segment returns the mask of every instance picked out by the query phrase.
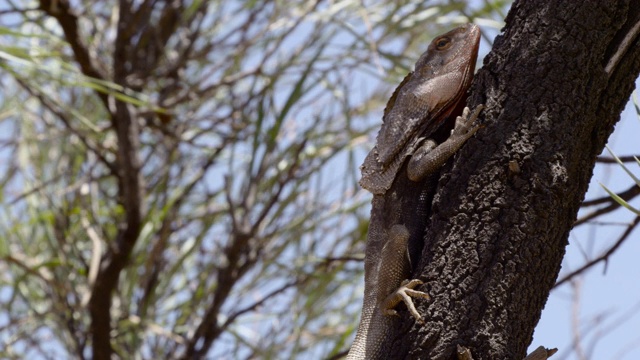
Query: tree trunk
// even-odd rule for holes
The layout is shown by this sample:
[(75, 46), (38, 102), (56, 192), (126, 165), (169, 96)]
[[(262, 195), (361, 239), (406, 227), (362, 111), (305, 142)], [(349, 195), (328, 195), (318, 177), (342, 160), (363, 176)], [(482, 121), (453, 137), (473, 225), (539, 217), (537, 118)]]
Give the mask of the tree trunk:
[(559, 272), (569, 234), (590, 180), (597, 156), (602, 150), (629, 97), (640, 69), (640, 48), (639, 43), (640, 3), (625, 1), (556, 1), (516, 1), (509, 13), (503, 34), (496, 39), (494, 46), (477, 75), (471, 92), (470, 106), (484, 103), (486, 107), (481, 117), (483, 127), (461, 150), (451, 166), (443, 171), (425, 235), (425, 245), (417, 275), (427, 283), (421, 288), (431, 295), (431, 301), (417, 301), (426, 321), (424, 325), (417, 324), (405, 312), (391, 344), (393, 358), (454, 359), (457, 344), (470, 349), (473, 359), (523, 359), (546, 301)]

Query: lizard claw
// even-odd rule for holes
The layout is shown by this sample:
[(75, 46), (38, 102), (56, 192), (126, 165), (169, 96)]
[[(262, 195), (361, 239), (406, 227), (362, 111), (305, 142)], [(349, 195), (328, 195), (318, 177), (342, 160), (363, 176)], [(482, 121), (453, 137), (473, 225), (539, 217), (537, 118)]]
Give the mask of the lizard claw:
[(412, 315), (420, 323), (424, 323), (414, 304), (411, 297), (429, 299), (429, 294), (419, 291), (413, 289), (417, 286), (423, 284), (422, 280), (414, 279), (410, 280), (404, 280), (398, 289), (388, 296), (382, 303), (382, 310), (385, 315), (393, 316), (397, 316), (398, 314), (394, 307), (401, 301), (403, 301)]
[(464, 108), (462, 115), (457, 117), (455, 122), (455, 126), (452, 132), (452, 136), (459, 136), (468, 138), (476, 132), (480, 127), (479, 125), (472, 127), (473, 124), (479, 115), (482, 110), (484, 106), (482, 104), (475, 107), (472, 113), (468, 106)]

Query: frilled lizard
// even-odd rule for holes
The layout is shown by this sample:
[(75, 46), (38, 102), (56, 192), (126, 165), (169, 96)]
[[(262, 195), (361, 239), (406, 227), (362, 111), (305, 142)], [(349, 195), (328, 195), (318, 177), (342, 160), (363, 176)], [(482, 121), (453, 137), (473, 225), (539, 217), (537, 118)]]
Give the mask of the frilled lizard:
[(419, 279), (408, 280), (422, 251), (425, 228), (437, 182), (438, 169), (480, 128), (472, 125), (482, 107), (476, 108), (472, 114), (467, 107), (461, 117), (466, 100), (466, 93), (473, 77), (481, 32), (476, 25), (466, 24), (434, 39), (415, 65), (415, 71), (409, 74), (396, 89), (385, 108), (382, 126), (375, 146), (366, 158), (362, 167), (361, 186), (374, 194), (365, 254), (365, 291), (361, 319), (355, 340), (346, 359), (385, 359), (384, 341), (392, 328), (396, 313), (395, 306), (403, 300), (412, 315), (421, 323), (421, 318), (410, 297), (428, 298), (428, 294), (413, 289), (422, 283)]

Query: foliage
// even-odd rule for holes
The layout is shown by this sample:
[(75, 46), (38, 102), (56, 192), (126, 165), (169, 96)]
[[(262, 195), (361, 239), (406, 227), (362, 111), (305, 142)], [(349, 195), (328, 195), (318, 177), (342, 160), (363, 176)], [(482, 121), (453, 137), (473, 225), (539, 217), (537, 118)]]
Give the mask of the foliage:
[(5, 26), (0, 28), (0, 81), (5, 90), (0, 98), (0, 136), (2, 216), (0, 220), (0, 304), (5, 311), (0, 315), (1, 358), (41, 358), (98, 357), (107, 349), (124, 358), (172, 358), (205, 355), (220, 358), (289, 358), (307, 355), (317, 358), (342, 352), (353, 333), (359, 309), (362, 253), (369, 197), (356, 186), (358, 162), (366, 152), (391, 85), (403, 77), (429, 38), (454, 23), (467, 21), (465, 17), (494, 14), (489, 4), (465, 14), (463, 1), (416, 3), (405, 1), (263, 2), (219, 1), (133, 2), (97, 1), (81, 5), (45, 0), (20, 5), (9, 2), (0, 11)]

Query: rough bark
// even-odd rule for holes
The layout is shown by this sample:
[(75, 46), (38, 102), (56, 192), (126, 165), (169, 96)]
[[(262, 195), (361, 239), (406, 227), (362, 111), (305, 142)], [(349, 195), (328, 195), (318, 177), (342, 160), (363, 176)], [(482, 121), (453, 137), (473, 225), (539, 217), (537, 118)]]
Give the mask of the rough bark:
[[(597, 156), (602, 150), (629, 97), (640, 69), (640, 47), (637, 34), (629, 36), (640, 19), (638, 4), (627, 1), (567, 1), (516, 1), (506, 20), (506, 25), (475, 79), (469, 105), (485, 104), (484, 127), (459, 153), (449, 171), (443, 172), (426, 232), (424, 249), (418, 275), (427, 283), (421, 290), (428, 292), (433, 300), (420, 302), (418, 309), (427, 318), (424, 325), (416, 324), (407, 313), (403, 313), (403, 325), (395, 331), (394, 358), (454, 359), (457, 344), (469, 348), (474, 359), (524, 359), (542, 310), (559, 272), (568, 236), (589, 183)], [(626, 51), (619, 51), (626, 38), (632, 40)], [(556, 344), (536, 344), (551, 347)]]

